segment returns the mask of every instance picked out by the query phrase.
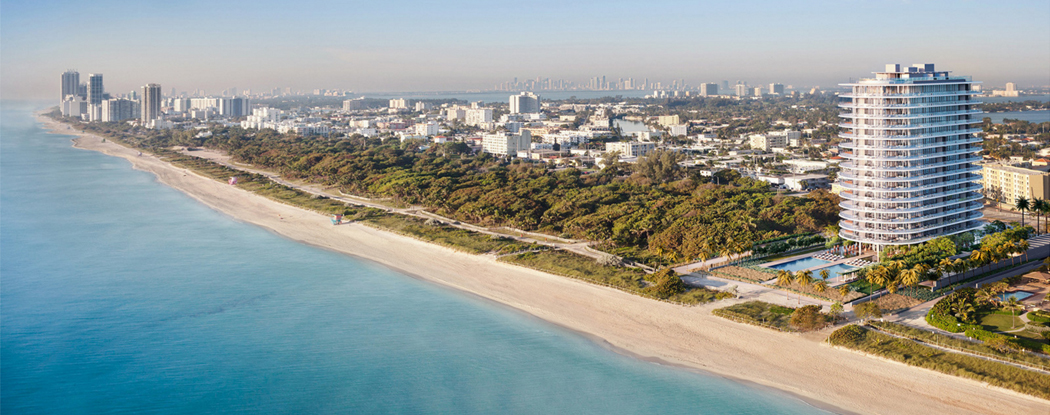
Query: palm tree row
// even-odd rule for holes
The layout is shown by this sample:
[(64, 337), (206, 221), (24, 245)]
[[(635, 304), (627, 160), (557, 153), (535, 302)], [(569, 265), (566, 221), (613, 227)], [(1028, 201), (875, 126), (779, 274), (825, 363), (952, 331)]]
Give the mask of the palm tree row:
[(936, 281), (946, 274), (957, 274), (976, 270), (1009, 258), (1013, 266), (1014, 254), (1024, 253), (1027, 262), (1028, 241), (1023, 240), (1015, 242), (1007, 242), (995, 247), (983, 248), (972, 252), (968, 259), (960, 258), (953, 260), (949, 258), (942, 258), (934, 267), (919, 263), (908, 269), (902, 261), (890, 261), (883, 265), (876, 266), (868, 270), (866, 274), (867, 281), (874, 285), (881, 285), (891, 293), (895, 293), (900, 287), (907, 287), (916, 285), (924, 280)]
[[(812, 271), (808, 270), (799, 271), (794, 274), (787, 270), (781, 270), (777, 272), (776, 285), (783, 287), (788, 287), (797, 282), (801, 289), (810, 286), (819, 294), (824, 294), (830, 287), (827, 282), (828, 278), (830, 277), (830, 273), (826, 269), (819, 272), (820, 279), (814, 279)], [(843, 285), (837, 289), (844, 301), (850, 290), (847, 285)], [(799, 305), (801, 302), (801, 294), (799, 294), (798, 299)], [(789, 293), (786, 298), (790, 298)]]
[[(1021, 212), (1022, 217), (1021, 224), (1023, 228), (1025, 221), (1025, 213), (1026, 211), (1036, 215), (1037, 224), (1035, 228), (1037, 233), (1046, 233), (1049, 229), (1041, 229), (1040, 222), (1043, 222), (1043, 228), (1050, 228), (1050, 224), (1046, 223), (1050, 218), (1045, 216), (1050, 216), (1050, 202), (1038, 198), (1031, 200), (1023, 196), (1016, 199), (1014, 207)], [(1039, 219), (1045, 219), (1042, 221)]]

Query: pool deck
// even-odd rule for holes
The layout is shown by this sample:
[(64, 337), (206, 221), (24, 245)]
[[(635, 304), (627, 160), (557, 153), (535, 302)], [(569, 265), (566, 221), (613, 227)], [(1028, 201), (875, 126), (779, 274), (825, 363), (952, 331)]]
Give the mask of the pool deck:
[[(858, 259), (868, 259), (875, 256), (876, 254), (868, 253), (829, 262), (805, 269), (799, 271), (813, 271), (814, 275), (819, 272), (818, 270), (836, 265), (843, 264)], [(766, 263), (760, 264), (761, 267), (769, 267), (782, 264), (809, 257), (819, 254), (810, 252), (812, 253), (803, 254), (777, 260)], [(842, 283), (839, 276), (834, 276), (828, 279), (828, 282), (835, 282)]]

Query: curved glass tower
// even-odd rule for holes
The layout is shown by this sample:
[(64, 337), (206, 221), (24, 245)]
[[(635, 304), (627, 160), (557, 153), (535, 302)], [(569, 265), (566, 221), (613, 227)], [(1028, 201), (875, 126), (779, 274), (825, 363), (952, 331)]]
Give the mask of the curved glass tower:
[(844, 239), (871, 245), (878, 251), (884, 246), (915, 244), (941, 236), (961, 233), (980, 228), (981, 202), (979, 167), (973, 164), (980, 159), (981, 139), (976, 136), (981, 120), (977, 101), (973, 100), (972, 80), (968, 77), (952, 76), (946, 71), (934, 71), (934, 64), (922, 64), (904, 68), (892, 63), (873, 78), (842, 85), (851, 87), (852, 91), (842, 96), (841, 146), (845, 159), (838, 180), (842, 188), (840, 234)]

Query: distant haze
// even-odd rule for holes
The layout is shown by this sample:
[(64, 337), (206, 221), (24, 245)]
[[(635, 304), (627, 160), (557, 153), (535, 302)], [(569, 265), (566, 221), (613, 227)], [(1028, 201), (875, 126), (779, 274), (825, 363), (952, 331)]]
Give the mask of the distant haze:
[(491, 89), (497, 83), (513, 79), (551, 78), (583, 82), (594, 76), (668, 82), (680, 78), (692, 85), (723, 80), (827, 87), (878, 71), (886, 63), (931, 63), (995, 87), (1011, 81), (1022, 87), (1050, 85), (1050, 4), (1046, 0), (997, 2), (952, 1), (817, 1), (795, 2), (757, 1), (534, 1), (503, 4), (489, 1), (412, 2), (383, 0), (346, 5), (317, 1), (281, 1), (221, 2), (192, 0), (159, 2), (77, 1), (10, 1), (0, 2), (0, 95), (4, 98), (57, 98), (60, 73), (67, 69), (104, 74), (107, 91), (118, 95), (152, 82), (181, 91), (201, 88), (212, 94), (231, 87), (259, 92), (277, 87), (350, 89), (357, 92)]

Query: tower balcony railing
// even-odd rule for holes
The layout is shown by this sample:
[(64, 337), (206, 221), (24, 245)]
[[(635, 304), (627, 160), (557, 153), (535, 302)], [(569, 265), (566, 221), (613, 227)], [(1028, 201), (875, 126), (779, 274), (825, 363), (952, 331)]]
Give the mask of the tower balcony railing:
[(912, 186), (900, 185), (899, 182), (875, 182), (886, 185), (880, 186), (863, 185), (846, 181), (839, 182), (844, 189), (855, 190), (859, 192), (913, 192), (927, 190), (958, 184), (970, 182), (976, 182), (982, 179), (980, 175), (970, 175), (966, 177), (918, 186)]
[(983, 142), (982, 138), (974, 136), (968, 136), (964, 139), (945, 140), (936, 142), (919, 144), (899, 144), (891, 145), (887, 143), (884, 145), (857, 145), (853, 138), (845, 138), (839, 143), (839, 147), (860, 150), (900, 150), (923, 149), (949, 146), (954, 145), (974, 144)]
[[(973, 182), (969, 185), (947, 190), (934, 194), (914, 196), (879, 196), (875, 194), (884, 192), (853, 190), (845, 190), (841, 192), (839, 196), (847, 200), (860, 202), (905, 203), (916, 202), (944, 197), (970, 192), (980, 191), (984, 187), (980, 183)], [(873, 196), (866, 196), (865, 194), (871, 192)]]
[(967, 212), (979, 210), (983, 204), (976, 202), (971, 202), (961, 207), (949, 210), (929, 213), (922, 212), (918, 213), (893, 211), (889, 212), (871, 211), (863, 211), (864, 214), (854, 211), (849, 210), (840, 212), (840, 217), (857, 222), (872, 223), (884, 223), (888, 224), (899, 223), (913, 223), (936, 219)]
[(903, 223), (879, 224), (864, 222), (857, 222), (846, 219), (840, 221), (840, 228), (858, 232), (869, 232), (883, 234), (915, 234), (959, 224), (978, 219), (984, 216), (982, 212), (977, 211), (966, 214), (960, 215), (956, 218), (952, 218), (945, 220), (939, 220), (935, 223), (925, 224), (907, 224)]
[(967, 95), (978, 95), (980, 92), (968, 91), (946, 91), (948, 92), (924, 93), (852, 93), (840, 94), (839, 97), (846, 98), (899, 98), (922, 97), (941, 97)]
[[(843, 210), (885, 213), (915, 213), (937, 208), (967, 203), (978, 202), (984, 197), (978, 193), (974, 193), (971, 195), (959, 198), (911, 207), (909, 203), (886, 203), (870, 202), (861, 204), (848, 200), (841, 201), (839, 205)], [(875, 206), (866, 206), (870, 204)]]
[(897, 155), (859, 155), (852, 152), (840, 152), (840, 156), (850, 160), (869, 161), (914, 161), (940, 157), (945, 157), (963, 154), (980, 152), (982, 148), (976, 147), (959, 149), (942, 152), (914, 155), (899, 156)]
[(859, 124), (851, 122), (843, 122), (838, 124), (839, 128), (858, 129), (893, 130), (909, 130), (921, 128), (933, 128), (947, 126), (953, 126), (973, 124), (979, 124), (983, 121), (972, 119), (958, 120), (933, 123), (915, 123), (891, 125), (886, 123), (874, 124)]
[(985, 102), (972, 100), (956, 100), (952, 101), (917, 103), (887, 104), (888, 103), (872, 104), (863, 104), (855, 103), (855, 101), (841, 102), (837, 106), (841, 108), (859, 108), (882, 109), (904, 109), (927, 108), (950, 106), (973, 105), (980, 105)]
[[(969, 135), (983, 132), (982, 128), (977, 127), (926, 134), (858, 134), (854, 132), (839, 132), (839, 138), (862, 139), (874, 139), (881, 140), (885, 139), (900, 140), (917, 139), (934, 138), (959, 135)], [(855, 126), (851, 128), (862, 129), (864, 128)]]
[(954, 165), (969, 163), (973, 163), (980, 160), (980, 156), (974, 155), (973, 156), (935, 163), (927, 164), (921, 164), (913, 166), (895, 166), (891, 167), (887, 166), (857, 166), (855, 162), (850, 161), (839, 164), (844, 169), (870, 171), (912, 171)]
[(927, 118), (947, 116), (953, 116), (975, 114), (982, 114), (984, 111), (977, 109), (970, 110), (946, 112), (922, 113), (918, 114), (865, 114), (850, 112), (844, 112), (839, 114), (839, 118), (846, 118), (883, 119), (910, 119)]
[[(972, 83), (972, 76), (958, 76), (946, 75), (938, 76), (933, 73), (927, 72), (925, 73), (908, 73), (909, 77), (905, 78), (861, 78), (858, 82), (841, 84), (839, 85), (868, 86), (883, 84), (907, 84), (926, 85), (930, 84), (935, 85), (941, 85), (959, 83)], [(929, 81), (943, 81), (934, 83)]]
[(959, 168), (927, 174), (920, 174), (912, 176), (906, 176), (899, 173), (892, 175), (879, 174), (868, 171), (862, 174), (854, 174), (852, 171), (848, 172), (843, 171), (838, 176), (840, 180), (853, 180), (857, 181), (868, 180), (874, 180), (886, 182), (910, 182), (944, 177), (963, 173), (974, 172), (982, 170), (982, 166), (973, 165)]
[(984, 225), (974, 219), (965, 223), (940, 229), (930, 230), (926, 235), (914, 236), (909, 236), (890, 234), (879, 234), (871, 232), (857, 232), (849, 230), (840, 230), (840, 236), (851, 241), (863, 243), (892, 245), (915, 244), (928, 241), (939, 237), (962, 233), (979, 229)]

